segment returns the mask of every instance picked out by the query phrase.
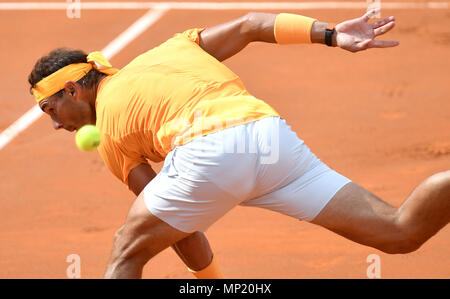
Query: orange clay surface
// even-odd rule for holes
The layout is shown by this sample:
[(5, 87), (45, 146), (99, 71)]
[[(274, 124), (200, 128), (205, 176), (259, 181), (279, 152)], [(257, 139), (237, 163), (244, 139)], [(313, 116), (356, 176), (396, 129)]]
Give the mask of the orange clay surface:
[[(449, 82), (450, 10), (392, 10), (384, 9), (381, 16), (396, 15), (397, 26), (382, 38), (400, 40), (400, 46), (392, 49), (375, 49), (355, 54), (321, 45), (303, 45), (283, 46), (259, 43), (253, 44), (224, 63), (241, 77), (250, 92), (271, 104), (320, 158), (333, 168), (371, 191), (393, 205), (400, 205), (420, 182), (434, 173), (450, 169), (450, 87)], [(43, 116), (0, 151), (0, 278), (65, 278), (69, 254), (78, 254), (81, 259), (81, 278), (102, 278), (110, 252), (114, 233), (123, 223), (134, 196), (109, 172), (96, 152), (84, 153), (75, 148), (74, 134), (53, 130), (49, 117)], [(446, 227), (416, 252), (405, 255), (388, 255), (374, 249), (353, 243), (320, 227), (257, 208), (237, 207), (212, 226), (206, 233), (226, 278), (366, 278), (369, 254), (379, 254), (381, 263), (381, 277), (386, 278), (450, 278), (450, 226)], [(4, 130), (35, 104), (28, 92), (27, 77), (37, 59), (56, 47), (65, 46), (90, 51), (103, 49), (108, 43), (144, 14), (144, 10), (112, 11), (82, 11), (81, 19), (68, 19), (64, 10), (50, 11), (0, 11), (0, 57), (2, 69), (0, 84), (0, 131)], [(163, 42), (174, 33), (193, 27), (210, 26), (244, 15), (247, 11), (194, 11), (172, 10), (111, 60), (113, 66), (122, 67), (137, 55)], [(194, 278), (172, 250), (168, 248), (149, 262), (144, 271), (144, 278)], [(289, 11), (314, 17), (322, 21), (337, 22), (362, 15), (364, 10), (327, 10)], [(161, 164), (153, 166), (159, 171)]]

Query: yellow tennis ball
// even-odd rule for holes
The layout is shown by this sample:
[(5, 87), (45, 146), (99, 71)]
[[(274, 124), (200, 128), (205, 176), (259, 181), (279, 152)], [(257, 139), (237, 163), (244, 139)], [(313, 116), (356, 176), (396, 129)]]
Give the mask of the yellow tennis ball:
[(100, 143), (101, 137), (100, 133), (96, 126), (88, 124), (89, 125), (85, 125), (78, 130), (75, 137), (76, 144), (81, 150), (86, 151), (91, 151), (98, 147)]

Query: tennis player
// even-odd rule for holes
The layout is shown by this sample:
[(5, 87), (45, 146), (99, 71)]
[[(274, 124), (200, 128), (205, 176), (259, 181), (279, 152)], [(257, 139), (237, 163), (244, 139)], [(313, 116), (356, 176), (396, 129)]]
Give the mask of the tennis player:
[[(390, 253), (407, 253), (417, 249), (450, 221), (450, 171), (437, 173), (422, 182), (400, 207), (393, 207), (362, 187), (330, 168), (318, 159), (272, 107), (248, 93), (240, 78), (220, 62), (239, 52), (251, 42), (262, 42), (284, 44), (319, 43), (353, 52), (374, 48), (397, 47), (398, 41), (374, 39), (394, 28), (395, 20), (392, 16), (369, 24), (370, 19), (377, 11), (372, 10), (357, 18), (334, 25), (311, 18), (293, 14), (251, 13), (226, 23), (208, 28), (195, 28), (177, 34), (159, 46), (137, 57), (120, 70), (113, 68), (99, 52), (88, 54), (76, 50), (58, 49), (39, 59), (29, 77), (32, 92), (41, 108), (52, 118), (55, 128), (73, 131), (86, 124), (95, 124), (100, 131), (102, 140), (98, 151), (111, 172), (138, 196), (128, 214), (125, 224), (117, 231), (110, 259), (105, 274), (105, 278), (139, 278), (146, 263), (165, 248), (172, 246), (191, 271), (199, 278), (218, 278), (222, 275), (204, 233), (207, 228), (237, 205), (261, 207), (322, 226), (351, 240)], [(149, 165), (148, 161), (165, 161), (161, 172), (157, 175)]]

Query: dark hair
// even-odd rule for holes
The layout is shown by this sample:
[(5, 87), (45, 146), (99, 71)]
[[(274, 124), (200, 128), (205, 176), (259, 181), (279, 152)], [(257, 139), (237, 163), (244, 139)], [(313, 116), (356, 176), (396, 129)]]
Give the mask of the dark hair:
[[(74, 50), (66, 48), (56, 48), (47, 55), (40, 58), (36, 63), (28, 78), (28, 82), (30, 83), (30, 93), (32, 93), (32, 88), (34, 88), (39, 81), (60, 69), (68, 65), (75, 63), (87, 63), (87, 54), (80, 50)], [(94, 86), (98, 78), (102, 73), (93, 68), (82, 78), (76, 82), (86, 88), (90, 88)], [(62, 95), (62, 90), (55, 94), (59, 97)]]

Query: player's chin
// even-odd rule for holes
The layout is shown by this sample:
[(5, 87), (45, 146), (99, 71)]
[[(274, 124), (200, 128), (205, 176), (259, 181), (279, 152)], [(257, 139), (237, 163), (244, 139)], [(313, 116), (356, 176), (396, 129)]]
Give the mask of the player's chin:
[(68, 127), (64, 127), (64, 129), (70, 132), (74, 132), (74, 131), (78, 130), (78, 128), (74, 126), (66, 126)]

